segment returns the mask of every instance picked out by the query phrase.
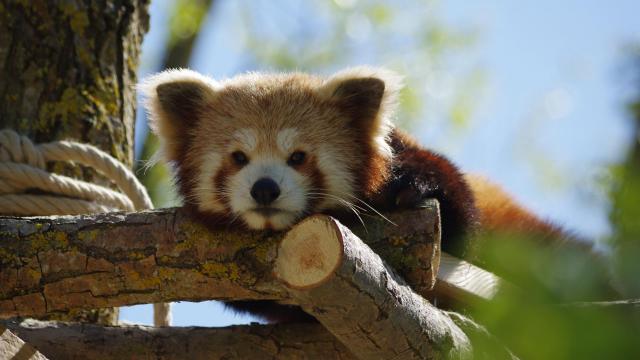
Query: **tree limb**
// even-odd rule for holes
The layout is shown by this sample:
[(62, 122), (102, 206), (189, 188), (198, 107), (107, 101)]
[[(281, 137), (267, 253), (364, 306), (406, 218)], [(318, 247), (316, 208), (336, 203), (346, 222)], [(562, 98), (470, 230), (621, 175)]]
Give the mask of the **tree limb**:
[[(291, 301), (286, 289), (272, 275), (277, 246), (283, 234), (230, 229), (211, 231), (189, 219), (183, 209), (164, 209), (137, 213), (115, 213), (68, 217), (47, 217), (27, 218), (3, 217), (0, 222), (0, 318), (19, 316), (40, 316), (73, 309), (103, 307), (184, 300), (199, 301), (214, 299), (271, 299)], [(394, 225), (380, 218), (371, 218), (367, 223), (367, 242), (393, 266), (398, 269), (419, 288), (430, 289), (433, 285), (432, 262), (437, 261), (439, 238), (439, 217), (436, 201), (430, 201), (424, 209), (388, 215)]]
[(106, 360), (133, 359), (267, 359), (354, 359), (349, 351), (319, 324), (315, 323), (268, 325), (259, 325), (233, 326), (221, 328), (185, 327), (167, 327), (159, 328), (137, 325), (108, 327), (86, 324), (26, 320), (22, 322), (11, 321), (5, 322), (5, 326), (36, 347), (44, 354), (53, 359), (79, 359)]
[(624, 299), (626, 300), (606, 301), (581, 302), (577, 302), (562, 304), (560, 306), (573, 309), (582, 309), (592, 311), (617, 311), (622, 313), (633, 314), (640, 314), (640, 299)]

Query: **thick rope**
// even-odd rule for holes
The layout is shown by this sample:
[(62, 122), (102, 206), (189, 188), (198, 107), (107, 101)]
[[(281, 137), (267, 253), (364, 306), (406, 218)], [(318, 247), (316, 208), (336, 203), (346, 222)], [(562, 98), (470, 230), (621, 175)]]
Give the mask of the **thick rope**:
[[(2, 214), (8, 215), (27, 216), (47, 216), (53, 214), (59, 214), (75, 215), (93, 213), (101, 213), (113, 211), (113, 209), (93, 202), (63, 197), (45, 195), (9, 194), (0, 196), (0, 207)], [(12, 209), (8, 212), (6, 209)]]
[[(73, 215), (117, 211), (129, 211), (151, 209), (153, 205), (144, 187), (137, 179), (131, 171), (115, 158), (93, 146), (69, 141), (58, 141), (35, 145), (29, 138), (21, 136), (11, 129), (0, 130), (0, 214), (26, 216), (55, 215)], [(92, 168), (111, 180), (122, 192), (115, 191), (109, 188), (69, 177), (48, 172), (45, 165), (51, 161), (69, 161)], [(170, 304), (159, 303), (154, 305), (154, 322), (156, 326), (170, 326)]]
[[(21, 136), (12, 130), (7, 129), (0, 131), (0, 213), (20, 215), (64, 215), (114, 211), (131, 211), (153, 208), (152, 203), (145, 189), (132, 172), (116, 159), (93, 146), (67, 141), (59, 141), (35, 145), (27, 137)], [(70, 161), (92, 168), (110, 179), (123, 193), (95, 184), (46, 171), (46, 163), (50, 161)], [(34, 190), (45, 193), (47, 195), (35, 195)]]

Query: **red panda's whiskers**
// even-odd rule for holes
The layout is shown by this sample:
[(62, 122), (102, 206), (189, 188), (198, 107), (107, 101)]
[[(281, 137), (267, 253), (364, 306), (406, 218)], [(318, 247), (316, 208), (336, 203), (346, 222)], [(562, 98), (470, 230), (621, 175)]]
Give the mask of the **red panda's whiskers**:
[(146, 174), (149, 170), (159, 163), (162, 158), (162, 152), (160, 151), (158, 152), (157, 152), (147, 160), (137, 160), (136, 162), (143, 164), (139, 167), (138, 172), (141, 172), (142, 174)]
[[(190, 194), (183, 196), (184, 199), (189, 201), (192, 202), (196, 202), (201, 201), (203, 200), (200, 195), (200, 194), (195, 193), (197, 194)], [(219, 197), (230, 197), (232, 193), (225, 191), (217, 191), (213, 189), (209, 192)]]
[[(340, 197), (336, 195), (318, 191), (317, 193), (318, 195), (329, 196), (339, 199), (343, 201), (347, 201), (350, 205), (356, 207), (365, 214), (369, 211), (373, 212), (375, 215), (379, 216), (386, 221), (395, 226), (398, 226), (394, 222), (389, 219), (372, 206), (363, 200), (351, 194), (342, 192), (338, 194), (349, 197), (357, 201), (366, 207), (359, 206)], [(307, 194), (313, 194), (311, 191)], [(315, 190), (317, 189), (312, 189), (312, 191)]]
[(348, 201), (347, 200), (331, 194), (317, 194), (322, 196), (320, 196), (315, 197), (309, 196), (309, 198), (320, 199), (325, 199), (330, 198), (335, 200), (343, 204), (347, 205), (351, 208), (353, 208), (363, 212), (367, 212), (368, 210), (358, 205)]
[(366, 232), (368, 233), (366, 226), (358, 210), (365, 211), (367, 210), (346, 200), (340, 197), (335, 195), (322, 192), (307, 192), (307, 197), (312, 198), (313, 195), (320, 196), (321, 199), (331, 198), (338, 201), (342, 205), (352, 211), (359, 220), (363, 226)]
[[(335, 194), (330, 193), (323, 191), (320, 189), (316, 189), (312, 188), (307, 194), (314, 195), (318, 195), (335, 199), (348, 202), (350, 204), (356, 206), (356, 205), (349, 201)], [(357, 206), (358, 208), (362, 210), (367, 210), (359, 206)], [(342, 195), (345, 193), (341, 193), (338, 195)]]
[(351, 194), (345, 193), (341, 193), (341, 195), (345, 195), (352, 198), (352, 199), (356, 200), (364, 205), (376, 214), (382, 218), (386, 221), (395, 226), (397, 226), (398, 225), (386, 217), (376, 209), (372, 206), (363, 200)]
[(325, 199), (330, 198), (338, 201), (344, 204), (348, 204), (351, 207), (358, 209), (362, 211), (366, 211), (366, 209), (336, 195), (322, 192), (308, 192), (307, 195), (312, 195), (321, 196), (318, 198)]

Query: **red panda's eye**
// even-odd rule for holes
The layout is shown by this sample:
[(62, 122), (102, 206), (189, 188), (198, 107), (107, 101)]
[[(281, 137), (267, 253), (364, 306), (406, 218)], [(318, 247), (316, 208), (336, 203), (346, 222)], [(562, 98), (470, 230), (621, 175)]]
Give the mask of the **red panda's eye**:
[(231, 154), (234, 161), (237, 165), (241, 166), (246, 165), (249, 161), (248, 157), (241, 151), (236, 151)]
[(288, 166), (295, 166), (303, 164), (305, 160), (306, 156), (305, 152), (299, 151), (294, 151), (290, 156), (287, 162)]

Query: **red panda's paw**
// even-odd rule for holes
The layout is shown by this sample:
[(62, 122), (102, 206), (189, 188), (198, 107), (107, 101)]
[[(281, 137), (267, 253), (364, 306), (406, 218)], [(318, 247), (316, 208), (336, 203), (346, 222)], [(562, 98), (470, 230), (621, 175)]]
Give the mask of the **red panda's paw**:
[(400, 209), (407, 209), (416, 208), (420, 206), (424, 200), (430, 197), (428, 193), (422, 193), (414, 183), (410, 182), (403, 181), (403, 183), (398, 186), (394, 195), (393, 196), (395, 208)]
[(426, 199), (438, 197), (435, 190), (439, 188), (438, 186), (433, 184), (420, 182), (419, 179), (404, 174), (396, 177), (387, 183), (378, 200), (385, 210), (398, 210), (419, 208)]
[(409, 188), (402, 189), (396, 196), (395, 199), (395, 203), (397, 207), (401, 209), (414, 208), (418, 207), (422, 200), (422, 198), (419, 193), (415, 188)]

